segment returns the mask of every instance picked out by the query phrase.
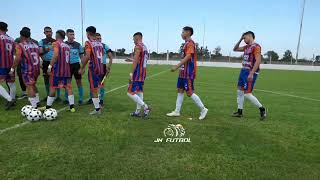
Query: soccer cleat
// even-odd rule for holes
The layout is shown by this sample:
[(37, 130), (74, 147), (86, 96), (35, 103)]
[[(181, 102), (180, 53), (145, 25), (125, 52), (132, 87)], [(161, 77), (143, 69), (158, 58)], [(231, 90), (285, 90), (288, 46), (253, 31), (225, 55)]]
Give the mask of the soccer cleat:
[(92, 115), (100, 115), (101, 114), (101, 110), (100, 108), (97, 112), (97, 110), (94, 110), (88, 114)]
[(207, 114), (208, 110), (208, 109), (204, 107), (200, 113), (199, 121), (200, 120), (204, 120)]
[(170, 117), (179, 117), (180, 116), (180, 112), (174, 111), (173, 111), (170, 113), (165, 114)]
[(267, 116), (267, 109), (263, 107), (259, 108), (260, 110), (260, 120), (265, 120), (265, 119)]
[(242, 109), (238, 109), (238, 111), (233, 113), (232, 116), (232, 117), (236, 117), (240, 118), (243, 117)]
[(72, 113), (76, 112), (76, 109), (75, 108), (71, 108), (70, 111)]
[(8, 101), (5, 107), (5, 110), (8, 110), (14, 106), (15, 106), (15, 102), (13, 101)]
[(129, 114), (131, 115), (129, 116), (136, 117), (141, 117), (140, 113), (134, 112), (133, 112)]
[(149, 107), (146, 109), (144, 109), (143, 117), (145, 118), (149, 116), (151, 112), (151, 108)]

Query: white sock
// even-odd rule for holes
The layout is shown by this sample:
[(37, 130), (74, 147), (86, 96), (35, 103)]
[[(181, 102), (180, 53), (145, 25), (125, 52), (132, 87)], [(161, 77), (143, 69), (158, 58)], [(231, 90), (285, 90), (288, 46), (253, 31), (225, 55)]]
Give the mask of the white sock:
[(52, 106), (53, 103), (55, 99), (55, 97), (52, 97), (48, 96), (47, 99), (47, 106)]
[(0, 95), (4, 97), (7, 101), (12, 101), (12, 98), (11, 97), (5, 88), (2, 87), (2, 85), (0, 85)]
[(142, 107), (143, 105), (144, 109), (147, 109), (148, 108), (147, 104), (143, 102), (143, 101), (139, 96), (135, 94), (133, 95), (129, 93), (126, 94), (131, 98), (131, 99)]
[(36, 103), (39, 103), (40, 101), (39, 93), (36, 93), (36, 98), (35, 96), (36, 100)]
[(240, 90), (237, 90), (237, 99), (238, 109), (243, 109), (244, 99), (244, 91)]
[(175, 111), (178, 112), (182, 111), (181, 110), (182, 105), (183, 103), (184, 97), (184, 93), (178, 93), (177, 96), (176, 103), (176, 107)]
[(93, 103), (96, 110), (99, 109), (100, 109), (100, 103), (99, 105), (100, 101), (99, 98), (92, 98)]
[(10, 95), (12, 99), (15, 99), (16, 95), (16, 87), (15, 83), (7, 83), (9, 87), (10, 91)]
[[(140, 113), (141, 109), (141, 104), (140, 106), (137, 102), (136, 113)], [(143, 92), (140, 92), (136, 94), (141, 98), (142, 102), (143, 100)]]
[(68, 97), (69, 105), (74, 105), (74, 95), (69, 95)]
[(249, 94), (245, 94), (244, 96), (253, 103), (253, 104), (259, 108), (263, 106), (262, 105), (255, 96), (252, 95), (252, 93), (247, 93)]
[(37, 101), (36, 97), (29, 97), (28, 99), (33, 108), (37, 108)]
[(194, 92), (191, 96), (192, 99), (200, 109), (201, 110), (205, 108), (205, 107), (200, 98), (199, 98)]

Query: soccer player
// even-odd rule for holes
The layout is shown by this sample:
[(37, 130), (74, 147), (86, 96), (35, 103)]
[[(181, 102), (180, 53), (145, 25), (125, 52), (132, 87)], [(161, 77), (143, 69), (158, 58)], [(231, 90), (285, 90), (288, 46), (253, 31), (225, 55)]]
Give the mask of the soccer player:
[(95, 109), (91, 112), (90, 111), (90, 115), (97, 115), (101, 114), (101, 107), (99, 103), (100, 102), (99, 100), (98, 91), (101, 86), (102, 76), (104, 75), (104, 71), (102, 61), (104, 54), (104, 49), (102, 43), (96, 40), (96, 28), (92, 26), (88, 26), (86, 30), (88, 41), (85, 42), (85, 54), (82, 58), (81, 60), (83, 65), (82, 66), (79, 71), (79, 74), (83, 74), (87, 63), (90, 59), (88, 70), (88, 77), (90, 85), (90, 91), (92, 94), (92, 99), (94, 106)]
[[(4, 22), (0, 22), (0, 94), (2, 96), (7, 100), (7, 103), (5, 109), (7, 110), (11, 108), (11, 107), (15, 105), (15, 95), (16, 91), (15, 80), (15, 76), (14, 74), (10, 74), (9, 75), (11, 66), (13, 65), (14, 51), (15, 46), (14, 39), (7, 35), (6, 33), (8, 30), (8, 25)], [(8, 93), (6, 89), (1, 85), (1, 84), (6, 82), (9, 87), (10, 91), (10, 93)]]
[(55, 99), (55, 95), (56, 89), (63, 88), (68, 92), (68, 99), (70, 108), (70, 112), (75, 112), (74, 103), (74, 96), (72, 90), (71, 78), (70, 67), (70, 47), (65, 43), (63, 41), (65, 38), (65, 32), (62, 30), (58, 30), (56, 33), (56, 37), (57, 41), (52, 44), (54, 51), (53, 57), (48, 66), (48, 68), (47, 72), (50, 76), (50, 88), (49, 95), (47, 98), (47, 104), (46, 109), (51, 108), (53, 103)]
[[(243, 111), (244, 97), (250, 101), (259, 108), (260, 112), (260, 119), (263, 120), (267, 117), (267, 110), (258, 100), (252, 93), (255, 83), (259, 73), (260, 68), (259, 68), (261, 61), (261, 46), (255, 42), (255, 34), (251, 31), (243, 33), (240, 39), (235, 46), (233, 50), (239, 52), (244, 52), (242, 66), (238, 81), (237, 100), (238, 108), (237, 112), (233, 113), (233, 117), (243, 117)], [(243, 40), (246, 44), (245, 46), (239, 47)]]
[[(19, 76), (19, 81), (20, 87), (22, 91), (21, 99), (24, 98), (28, 97), (26, 90), (27, 88), (25, 84), (24, 83), (24, 82), (21, 71), (21, 63), (19, 63), (16, 70), (17, 72), (18, 78)], [(25, 30), (30, 32), (31, 35), (31, 33), (30, 28), (26, 27), (23, 27), (21, 31), (25, 31)], [(16, 44), (17, 43), (21, 43), (22, 41), (20, 37), (19, 35), (19, 37), (15, 39)], [(33, 42), (38, 45), (38, 41), (35, 40), (30, 37), (30, 40)]]
[[(110, 72), (113, 60), (113, 56), (112, 51), (109, 47), (109, 46), (103, 43), (102, 42), (102, 38), (100, 33), (96, 33), (96, 35), (97, 41), (101, 42), (104, 48), (103, 64), (104, 72), (105, 72), (103, 76), (101, 77), (103, 78), (109, 74)], [(104, 102), (104, 98), (105, 92), (104, 83), (102, 83), (102, 85), (100, 89), (100, 98), (99, 96), (100, 101), (100, 105), (103, 106)], [(109, 61), (107, 61), (107, 60), (107, 55), (109, 59)]]
[(136, 111), (130, 114), (130, 115), (134, 117), (138, 117), (142, 116), (140, 114), (141, 108), (143, 108), (143, 117), (146, 117), (150, 115), (151, 110), (148, 106), (143, 100), (143, 89), (144, 83), (146, 76), (146, 71), (147, 63), (149, 56), (148, 50), (147, 48), (142, 41), (143, 36), (141, 32), (138, 32), (133, 35), (134, 45), (135, 43), (134, 51), (134, 55), (132, 67), (131, 71), (129, 75), (129, 82), (127, 95), (134, 101), (137, 105)]
[[(49, 91), (50, 85), (49, 80), (50, 76), (47, 73), (48, 67), (52, 58), (54, 53), (53, 51), (53, 47), (52, 45), (56, 40), (52, 38), (52, 31), (51, 27), (46, 26), (44, 29), (44, 34), (47, 37), (39, 41), (40, 53), (41, 57), (43, 61), (42, 64), (42, 68), (45, 86), (47, 94), (48, 95), (49, 95)], [(58, 88), (57, 93), (57, 99), (59, 102), (60, 98), (60, 91)], [(46, 100), (45, 98), (44, 100)]]
[[(83, 93), (82, 78), (81, 74), (78, 73), (81, 65), (80, 64), (80, 58), (84, 53), (84, 48), (81, 46), (82, 45), (74, 40), (75, 38), (74, 30), (70, 29), (67, 29), (67, 36), (68, 40), (65, 43), (69, 45), (70, 47), (70, 66), (71, 76), (74, 76), (78, 89), (79, 96), (79, 100), (78, 103), (81, 104), (83, 103)], [(67, 99), (68, 94), (66, 92), (65, 94)]]
[(200, 113), (199, 120), (203, 120), (206, 117), (208, 110), (204, 105), (199, 97), (194, 92), (194, 81), (196, 77), (197, 63), (196, 45), (195, 44), (191, 37), (193, 34), (193, 28), (187, 26), (183, 28), (182, 33), (182, 39), (185, 40), (184, 47), (183, 45), (182, 59), (178, 65), (172, 66), (171, 71), (173, 72), (180, 68), (179, 75), (177, 85), (178, 93), (176, 103), (176, 109), (170, 113), (167, 113), (167, 116), (171, 117), (175, 117), (180, 116), (180, 112), (184, 97), (184, 93), (185, 91), (190, 98), (191, 96), (191, 98), (200, 109)]
[(25, 27), (20, 31), (20, 35), (19, 42), (16, 46), (15, 57), (14, 63), (11, 69), (10, 74), (14, 74), (15, 69), (20, 63), (21, 77), (25, 86), (26, 84), (27, 95), (28, 93), (28, 99), (31, 105), (35, 108), (37, 108), (40, 101), (39, 99), (39, 95), (38, 90), (36, 86), (37, 79), (40, 73), (40, 63), (39, 48), (37, 44), (31, 40), (30, 35), (31, 35), (30, 30), (30, 29)]

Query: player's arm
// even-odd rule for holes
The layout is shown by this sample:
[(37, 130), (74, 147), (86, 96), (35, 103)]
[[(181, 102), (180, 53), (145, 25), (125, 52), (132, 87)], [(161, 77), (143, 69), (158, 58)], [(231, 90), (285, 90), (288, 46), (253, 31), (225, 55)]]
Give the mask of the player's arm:
[(14, 72), (16, 68), (20, 62), (22, 57), (22, 51), (19, 45), (16, 45), (15, 50), (15, 56), (13, 64), (10, 70), (11, 75), (13, 72), (14, 74)]
[(133, 61), (132, 68), (130, 75), (130, 80), (132, 80), (132, 76), (137, 66), (140, 56), (141, 51), (140, 48), (136, 47), (135, 46), (134, 55)]
[(243, 34), (240, 39), (236, 44), (233, 49), (233, 51), (242, 52), (244, 51), (245, 47), (240, 47), (240, 45), (243, 40)]
[(86, 66), (88, 62), (90, 59), (90, 55), (92, 50), (89, 44), (86, 43), (85, 48), (85, 54), (81, 57), (81, 61), (82, 65), (79, 71), (79, 74), (83, 74)]
[(54, 41), (53, 46), (53, 52), (54, 50), (53, 56), (50, 63), (48, 67), (48, 71), (46, 72), (50, 73), (54, 64), (57, 62), (59, 51), (59, 49), (56, 43)]
[(108, 50), (107, 53), (109, 60), (109, 62), (107, 66), (107, 67), (109, 71), (113, 63), (113, 55), (111, 50)]
[(191, 60), (192, 56), (192, 54), (196, 53), (193, 51), (195, 51), (194, 44), (191, 44), (191, 43), (187, 45), (186, 55), (185, 56), (177, 65), (173, 66), (172, 65), (171, 71), (173, 72), (179, 68), (184, 64), (190, 60)]
[(261, 48), (262, 47), (259, 46), (255, 47), (253, 51), (255, 59), (256, 59), (255, 63), (252, 70), (251, 69), (250, 73), (248, 77), (248, 80), (252, 80), (253, 78), (254, 73), (257, 71), (261, 63)]

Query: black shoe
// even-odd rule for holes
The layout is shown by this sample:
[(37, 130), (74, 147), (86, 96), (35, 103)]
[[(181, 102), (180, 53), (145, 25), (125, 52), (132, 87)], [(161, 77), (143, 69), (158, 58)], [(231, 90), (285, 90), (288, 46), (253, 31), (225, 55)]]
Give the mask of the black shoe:
[(265, 120), (265, 119), (267, 116), (267, 109), (263, 107), (261, 107), (260, 109), (259, 107), (260, 113), (260, 120)]
[(45, 102), (47, 101), (47, 97), (44, 98), (40, 101)]
[(5, 110), (8, 110), (14, 106), (15, 106), (15, 102), (13, 101), (8, 101), (5, 107)]
[(136, 117), (141, 117), (141, 114), (139, 113), (133, 112), (129, 114), (131, 115), (129, 116)]
[(90, 98), (87, 102), (87, 104), (93, 104), (92, 98), (91, 100)]
[(242, 109), (238, 109), (238, 111), (233, 113), (232, 116), (233, 117), (239, 117), (239, 118), (243, 117)]

